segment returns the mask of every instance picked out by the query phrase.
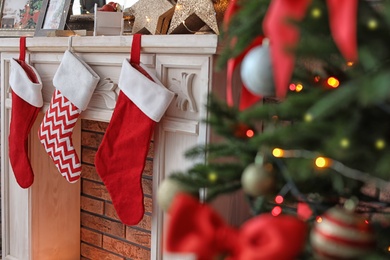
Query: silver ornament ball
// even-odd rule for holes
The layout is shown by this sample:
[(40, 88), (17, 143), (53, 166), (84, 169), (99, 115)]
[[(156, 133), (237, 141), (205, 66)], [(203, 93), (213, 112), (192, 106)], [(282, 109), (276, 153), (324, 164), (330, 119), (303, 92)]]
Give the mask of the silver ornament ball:
[(263, 97), (270, 97), (275, 96), (275, 91), (272, 68), (269, 45), (264, 43), (263, 45), (255, 47), (246, 54), (242, 62), (241, 67), (241, 77), (242, 81), (248, 90), (254, 94), (259, 95)]

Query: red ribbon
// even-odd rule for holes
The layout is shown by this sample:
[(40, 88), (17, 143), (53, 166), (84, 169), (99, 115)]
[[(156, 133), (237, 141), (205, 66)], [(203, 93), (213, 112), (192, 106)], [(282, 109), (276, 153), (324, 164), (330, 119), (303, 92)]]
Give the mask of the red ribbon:
[[(285, 97), (288, 89), (288, 85), (292, 74), (295, 58), (292, 49), (295, 48), (299, 38), (299, 33), (298, 28), (288, 23), (287, 18), (297, 20), (303, 19), (310, 1), (311, 0), (297, 0), (293, 1), (289, 0), (273, 0), (270, 5), (263, 22), (263, 29), (265, 34), (270, 40), (271, 59), (272, 63), (277, 97), (281, 98)], [(291, 49), (288, 52), (287, 49)]]
[[(261, 45), (262, 42), (264, 38), (260, 36), (255, 39), (238, 57), (229, 59), (227, 63), (227, 93), (226, 91), (227, 99), (227, 104), (232, 107), (234, 103), (233, 98), (233, 77), (235, 69), (237, 68), (244, 58), (247, 53), (252, 49), (257, 46)], [(250, 92), (243, 83), (241, 89), (241, 94), (239, 104), (239, 110), (244, 110), (256, 103), (261, 99), (261, 97)]]
[(297, 256), (301, 251), (305, 243), (307, 228), (306, 224), (302, 221), (292, 216), (282, 215), (275, 217), (269, 214), (265, 214), (255, 217), (244, 223), (240, 229), (236, 229), (227, 225), (221, 217), (216, 213), (207, 204), (200, 204), (198, 200), (187, 194), (178, 194), (175, 198), (169, 212), (170, 216), (165, 240), (166, 251), (172, 253), (191, 253), (196, 254), (198, 260), (209, 260), (218, 255), (228, 255), (230, 260), (268, 260), (272, 259), (285, 260), (290, 260)]
[(327, 0), (328, 11), (330, 16), (330, 27), (333, 38), (340, 51), (346, 60), (354, 62), (358, 60), (357, 47), (356, 25), (357, 21), (358, 0), (338, 1), (340, 0)]
[[(233, 78), (234, 72), (238, 66), (242, 61), (244, 57), (250, 49), (261, 44), (263, 37), (257, 37), (246, 49), (246, 50), (237, 57), (229, 59), (227, 63), (227, 75), (226, 99), (227, 103), (230, 107), (234, 105), (233, 90)], [(255, 95), (248, 91), (243, 83), (241, 89), (241, 94), (239, 104), (239, 110), (244, 110), (249, 107), (258, 102), (262, 97)], [(228, 27), (233, 16), (239, 11), (240, 7), (237, 0), (231, 0), (225, 12), (223, 23), (224, 28), (226, 31)], [(234, 45), (234, 41), (230, 44)]]
[[(270, 5), (263, 23), (263, 29), (265, 34), (270, 40), (271, 56), (272, 60), (277, 97), (282, 98), (286, 95), (290, 79), (292, 74), (295, 58), (292, 50), (295, 48), (299, 38), (299, 32), (295, 25), (289, 24), (288, 19), (292, 19), (300, 22), (304, 17), (311, 0), (273, 0)], [(357, 7), (357, 0), (342, 1), (334, 0), (327, 0), (330, 20), (330, 25), (332, 36), (342, 55), (349, 61), (357, 61), (356, 23)]]

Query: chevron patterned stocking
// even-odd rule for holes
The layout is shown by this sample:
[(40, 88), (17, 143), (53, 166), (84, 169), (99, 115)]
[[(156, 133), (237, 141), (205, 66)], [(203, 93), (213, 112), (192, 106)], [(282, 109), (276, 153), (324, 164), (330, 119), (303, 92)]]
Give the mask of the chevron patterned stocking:
[(66, 51), (59, 67), (54, 77), (53, 82), (56, 88), (53, 95), (49, 108), (46, 112), (43, 120), (38, 131), (38, 136), (46, 151), (54, 162), (61, 175), (70, 183), (74, 183), (80, 178), (81, 170), (81, 164), (73, 146), (71, 135), (74, 127), (81, 112), (86, 109), (96, 86), (100, 78), (91, 68), (76, 55), (69, 51)]
[(71, 135), (74, 127), (80, 114), (77, 109), (67, 98), (63, 96), (59, 90), (55, 90), (51, 102), (49, 109), (47, 110), (44, 118), (39, 130), (39, 138), (45, 149), (51, 157), (62, 176), (66, 178), (71, 183), (75, 182), (79, 179), (81, 172), (81, 164), (73, 146)]

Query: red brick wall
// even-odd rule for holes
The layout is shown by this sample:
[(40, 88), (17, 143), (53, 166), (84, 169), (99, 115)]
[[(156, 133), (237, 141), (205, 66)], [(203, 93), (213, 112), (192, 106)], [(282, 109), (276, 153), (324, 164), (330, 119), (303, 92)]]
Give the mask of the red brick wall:
[(102, 260), (106, 259), (115, 260), (138, 259), (143, 260), (150, 259), (151, 227), (152, 197), (152, 189), (153, 141), (151, 143), (142, 180), (144, 193), (145, 213), (144, 217), (140, 223), (136, 226), (126, 226), (121, 223), (118, 218), (115, 211), (108, 192), (96, 171), (94, 165), (94, 158), (97, 150), (101, 142), (108, 123), (99, 122), (86, 120), (82, 120), (82, 157), (81, 200), (81, 259)]

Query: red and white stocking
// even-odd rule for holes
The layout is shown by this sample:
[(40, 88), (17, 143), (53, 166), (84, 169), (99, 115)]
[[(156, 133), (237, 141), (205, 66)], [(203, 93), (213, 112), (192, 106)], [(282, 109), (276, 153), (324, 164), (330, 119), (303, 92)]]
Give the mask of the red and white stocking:
[(121, 90), (110, 122), (95, 158), (95, 163), (96, 169), (110, 194), (113, 204), (120, 219), (125, 225), (136, 225), (142, 218), (144, 213), (143, 194), (141, 178), (145, 163), (146, 158), (155, 124), (160, 120), (174, 97), (174, 93), (165, 88), (153, 74), (148, 72), (146, 66), (135, 64), (131, 65), (127, 59), (123, 63), (118, 85)]
[(42, 82), (35, 68), (25, 62), (25, 37), (20, 39), (21, 43), (20, 48), (20, 56), (18, 60), (12, 59), (9, 61), (11, 66), (9, 83), (12, 90), (12, 102), (10, 128), (9, 141), (9, 158), (17, 183), (23, 188), (27, 188), (31, 186), (34, 180), (34, 175), (28, 156), (28, 136), (40, 110), (43, 104), (41, 89), (42, 89)]
[(59, 67), (53, 79), (53, 83), (56, 89), (53, 94), (49, 109), (46, 112), (38, 132), (39, 138), (45, 149), (55, 164), (62, 176), (66, 178), (70, 183), (74, 183), (80, 178), (81, 170), (81, 164), (78, 156), (73, 146), (71, 135), (80, 113), (86, 109), (98, 82), (100, 78), (89, 66), (76, 55), (70, 51), (66, 51)]

